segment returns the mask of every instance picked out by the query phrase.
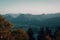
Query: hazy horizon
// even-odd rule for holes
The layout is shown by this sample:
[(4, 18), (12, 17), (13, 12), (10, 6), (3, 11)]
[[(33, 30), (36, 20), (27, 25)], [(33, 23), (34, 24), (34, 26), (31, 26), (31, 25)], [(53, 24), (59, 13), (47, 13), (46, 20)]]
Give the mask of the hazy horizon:
[(20, 13), (29, 14), (53, 14), (51, 13), (55, 14), (53, 13), (59, 13), (60, 11), (60, 0), (0, 0), (0, 14), (6, 14), (11, 13), (16, 14)]

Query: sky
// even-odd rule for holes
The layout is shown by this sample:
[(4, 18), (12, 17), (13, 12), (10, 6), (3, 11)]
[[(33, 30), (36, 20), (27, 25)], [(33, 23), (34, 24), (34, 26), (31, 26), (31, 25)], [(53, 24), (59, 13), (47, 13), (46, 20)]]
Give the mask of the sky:
[(16, 14), (20, 13), (29, 14), (45, 14), (58, 13), (60, 12), (60, 0), (0, 0), (0, 14), (7, 14), (11, 13)]

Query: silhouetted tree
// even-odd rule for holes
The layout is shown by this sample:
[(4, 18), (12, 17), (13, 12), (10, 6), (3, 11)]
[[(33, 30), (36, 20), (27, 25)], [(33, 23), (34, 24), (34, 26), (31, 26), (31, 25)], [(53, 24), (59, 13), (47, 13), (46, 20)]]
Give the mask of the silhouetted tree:
[(29, 40), (35, 40), (34, 35), (32, 28), (29, 28), (27, 32), (28, 36), (29, 36)]
[(47, 28), (46, 26), (46, 31), (45, 31), (47, 35), (48, 33), (51, 37), (51, 31), (48, 26)]
[(60, 40), (60, 27), (57, 27), (57, 29), (54, 34), (54, 40)]
[(47, 28), (46, 26), (45, 36), (46, 40), (53, 40), (53, 36), (51, 31), (48, 26)]
[(38, 35), (37, 39), (40, 40), (45, 40), (45, 36), (44, 29), (45, 28), (41, 27), (39, 32)]

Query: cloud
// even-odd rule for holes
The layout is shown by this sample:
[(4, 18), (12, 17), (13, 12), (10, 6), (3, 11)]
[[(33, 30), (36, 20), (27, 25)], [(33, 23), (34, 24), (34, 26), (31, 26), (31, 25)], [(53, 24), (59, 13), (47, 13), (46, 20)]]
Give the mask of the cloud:
[[(4, 13), (2, 14), (11, 13), (27, 13), (38, 14), (47, 13), (45, 14), (49, 13), (53, 13), (60, 12), (60, 1), (58, 0), (8, 0), (2, 1), (0, 0), (0, 6), (1, 6), (0, 9), (0, 11), (1, 9), (0, 14)], [(1, 4), (2, 4), (3, 5), (1, 5)]]

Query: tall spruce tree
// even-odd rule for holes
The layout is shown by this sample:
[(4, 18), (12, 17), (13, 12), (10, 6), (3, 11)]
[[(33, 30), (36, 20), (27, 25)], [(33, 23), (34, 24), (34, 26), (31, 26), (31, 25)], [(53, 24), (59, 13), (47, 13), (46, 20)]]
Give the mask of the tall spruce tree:
[(37, 40), (45, 40), (45, 36), (44, 29), (45, 28), (41, 27), (39, 32), (38, 35)]
[(32, 28), (29, 28), (27, 32), (28, 36), (29, 36), (29, 40), (35, 40), (34, 35)]

